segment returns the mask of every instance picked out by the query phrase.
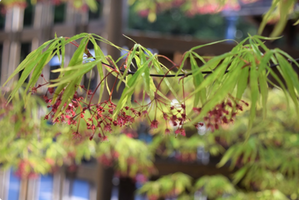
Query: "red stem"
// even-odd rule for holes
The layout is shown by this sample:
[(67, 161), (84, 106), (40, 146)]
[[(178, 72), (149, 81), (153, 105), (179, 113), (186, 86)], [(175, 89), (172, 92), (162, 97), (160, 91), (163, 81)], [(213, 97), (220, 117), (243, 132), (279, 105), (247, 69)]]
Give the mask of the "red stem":
[(117, 80), (118, 75), (115, 79), (114, 83), (110, 92), (109, 99), (110, 103), (111, 101), (112, 94), (116, 84)]
[(91, 97), (88, 105), (90, 106), (91, 104), (91, 102), (95, 94), (95, 92), (96, 92), (103, 81), (104, 80), (111, 74), (113, 74), (111, 73), (116, 71), (112, 71), (107, 74), (105, 76), (99, 83), (95, 89)]

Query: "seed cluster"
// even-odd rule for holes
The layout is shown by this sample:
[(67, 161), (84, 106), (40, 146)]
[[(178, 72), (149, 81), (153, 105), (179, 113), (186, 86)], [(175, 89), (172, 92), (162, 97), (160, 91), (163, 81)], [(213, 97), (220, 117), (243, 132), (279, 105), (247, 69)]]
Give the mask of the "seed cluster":
[[(164, 120), (165, 120), (166, 124), (171, 124), (171, 125), (175, 130), (175, 135), (179, 135), (186, 136), (185, 129), (183, 128), (184, 122), (185, 124), (188, 119), (186, 117), (186, 107), (184, 103), (180, 103), (182, 104), (172, 105), (170, 106), (168, 111), (166, 112), (162, 111)], [(167, 127), (165, 130), (165, 134), (170, 134), (170, 129)]]
[(24, 177), (29, 178), (37, 178), (38, 176), (38, 174), (34, 172), (34, 164), (33, 164), (28, 160), (24, 160), (26, 159), (22, 160), (21, 160), (18, 165), (17, 171), (15, 173), (16, 176), (22, 178)]
[[(96, 92), (85, 89), (82, 85), (78, 87), (86, 91), (86, 99), (75, 92), (69, 104), (65, 103), (61, 107), (64, 90), (63, 90), (58, 94), (55, 93), (55, 88), (49, 88), (43, 97), (50, 110), (44, 119), (51, 120), (55, 123), (66, 123), (71, 126), (76, 126), (77, 128), (73, 133), (74, 138), (78, 139), (82, 137), (79, 131), (80, 122), (84, 123), (88, 131), (89, 129), (92, 133), (88, 139), (92, 140), (96, 134), (101, 140), (107, 140), (106, 133), (112, 132), (116, 128), (125, 128), (134, 123), (137, 119), (144, 118), (148, 118), (150, 122), (150, 127), (154, 129), (158, 128), (160, 123), (157, 117), (157, 112), (161, 112), (166, 124), (165, 134), (170, 134), (173, 128), (175, 135), (187, 136), (183, 125), (187, 122), (191, 121), (186, 114), (186, 106), (184, 102), (182, 103), (176, 102), (175, 104), (171, 105), (162, 101), (156, 93), (155, 96), (147, 105), (141, 105), (135, 100), (134, 107), (125, 106), (116, 113), (117, 105), (111, 101), (111, 99), (98, 103), (91, 103), (95, 93)], [(234, 118), (238, 112), (243, 110), (243, 104), (247, 105), (249, 104), (242, 100), (236, 100), (234, 97), (230, 96), (230, 98), (218, 104), (211, 110), (207, 114), (202, 122), (195, 124), (196, 129), (204, 126), (212, 132), (220, 128), (221, 124), (227, 124), (234, 121)], [(149, 113), (150, 108), (155, 110), (154, 119), (150, 120)], [(35, 93), (37, 89), (49, 83), (47, 82), (31, 89), (31, 93)], [(198, 114), (200, 113), (202, 108), (193, 108), (193, 111)], [(53, 103), (53, 96), (55, 96), (55, 100)]]
[[(208, 130), (209, 128), (211, 132), (215, 132), (214, 131), (219, 129), (222, 124), (227, 124), (234, 121), (234, 117), (237, 115), (238, 111), (243, 111), (243, 107), (237, 100), (233, 99), (233, 101), (232, 101), (228, 99), (228, 100), (221, 102), (223, 103), (218, 104), (211, 110), (210, 110), (204, 118), (204, 122), (205, 123), (201, 122), (195, 125), (196, 128), (198, 128), (205, 125)], [(193, 110), (199, 114), (201, 112), (201, 108), (193, 108)], [(250, 104), (242, 100), (240, 102), (245, 105), (247, 106)]]
[[(80, 137), (79, 129), (79, 125), (81, 120), (85, 123), (87, 129), (92, 131), (93, 134), (89, 137), (91, 141), (96, 133), (100, 139), (104, 140), (108, 139), (105, 133), (112, 132), (114, 127), (119, 127), (121, 128), (134, 123), (137, 118), (144, 117), (148, 115), (148, 114), (144, 107), (141, 106), (136, 108), (126, 106), (120, 110), (114, 119), (113, 118), (117, 105), (111, 101), (105, 101), (95, 104), (85, 102), (85, 99), (76, 92), (75, 93), (70, 103), (63, 105), (61, 110), (58, 110), (62, 100), (63, 91), (58, 95), (54, 103), (52, 103), (52, 99), (48, 96), (53, 96), (55, 91), (50, 87), (47, 92), (43, 97), (46, 103), (48, 103), (48, 107), (50, 111), (45, 117), (45, 119), (52, 119), (54, 123), (67, 123), (68, 125), (77, 126), (77, 130), (73, 133), (74, 137)], [(88, 99), (92, 98), (94, 93), (90, 91), (87, 91)], [(57, 111), (60, 115), (55, 118)], [(79, 86), (83, 89), (84, 89), (84, 86)]]

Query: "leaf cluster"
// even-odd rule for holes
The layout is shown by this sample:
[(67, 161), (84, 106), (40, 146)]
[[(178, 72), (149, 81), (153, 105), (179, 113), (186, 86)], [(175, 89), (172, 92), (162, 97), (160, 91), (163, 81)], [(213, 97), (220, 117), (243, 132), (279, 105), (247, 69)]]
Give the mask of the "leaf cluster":
[[(129, 2), (130, 6), (134, 4), (134, 8), (142, 17), (147, 16), (148, 21), (152, 22), (156, 21), (157, 17), (157, 13), (162, 11), (174, 9), (178, 8), (184, 12), (187, 16), (192, 17), (197, 14), (212, 14), (220, 12), (224, 10), (233, 11), (231, 12), (240, 10), (240, 4), (253, 3), (256, 1), (254, 0), (250, 1), (246, 0), (239, 2), (235, 1), (223, 0), (206, 1), (202, 0), (191, 1), (191, 0), (186, 1), (170, 0), (151, 1), (149, 0), (130, 0)], [(261, 34), (267, 24), (272, 24), (276, 23), (274, 28), (270, 36), (273, 37), (279, 36), (283, 31), (288, 20), (291, 19), (297, 19), (295, 6), (297, 2), (296, 0), (290, 0), (286, 2), (279, 0), (272, 0), (272, 3), (268, 11), (264, 14), (263, 19), (258, 31), (258, 34)], [(299, 21), (294, 24), (297, 25)]]
[[(173, 63), (169, 60), (174, 66), (170, 69), (166, 68), (159, 59), (164, 56), (153, 54), (147, 49), (136, 43), (126, 55), (126, 59), (122, 66), (123, 70), (116, 65), (122, 57), (115, 61), (109, 56), (105, 56), (96, 41), (101, 41), (120, 49), (122, 49), (99, 36), (92, 34), (83, 33), (70, 38), (56, 38), (45, 43), (40, 47), (28, 55), (9, 78), (6, 83), (23, 69), (23, 73), (9, 96), (9, 101), (17, 94), (18, 90), (24, 83), (28, 76), (30, 76), (29, 82), (26, 86), (25, 93), (34, 88), (42, 72), (43, 68), (55, 54), (62, 60), (61, 68), (54, 71), (60, 73), (59, 78), (53, 81), (48, 87), (57, 87), (52, 101), (53, 105), (61, 94), (61, 102), (53, 119), (58, 117), (66, 110), (66, 106), (70, 103), (83, 78), (84, 74), (90, 71), (96, 65), (101, 79), (96, 88), (100, 94), (97, 102), (101, 102), (105, 86), (111, 98), (113, 91), (117, 90), (122, 82), (125, 87), (114, 111), (113, 118), (117, 116), (120, 110), (126, 106), (132, 106), (132, 96), (137, 90), (142, 92), (141, 106), (147, 106), (148, 112), (152, 111), (154, 119), (170, 111), (171, 103), (174, 98), (181, 104), (185, 102), (193, 102), (193, 105), (188, 104), (183, 114), (187, 116), (184, 121), (184, 126), (191, 126), (203, 120), (204, 117), (220, 103), (230, 99), (234, 102), (234, 107), (230, 112), (231, 119), (241, 109), (240, 102), (246, 88), (250, 90), (249, 104), (250, 110), (248, 130), (252, 129), (253, 121), (256, 115), (256, 104), (261, 98), (264, 109), (267, 103), (269, 84), (276, 86), (269, 78), (270, 74), (278, 84), (295, 105), (295, 110), (299, 113), (298, 100), (299, 82), (294, 67), (298, 67), (297, 62), (287, 54), (279, 49), (270, 49), (265, 46), (262, 40), (269, 39), (259, 36), (250, 36), (238, 44), (229, 52), (208, 59), (196, 53), (197, 49), (219, 43), (215, 42), (195, 47), (187, 51), (179, 64)], [(65, 46), (70, 43), (78, 46), (67, 67), (64, 66), (65, 52)], [(112, 88), (108, 88), (105, 81), (110, 74), (114, 75), (120, 82)], [(91, 56), (86, 46), (89, 41), (93, 44), (95, 51), (95, 57)], [(178, 76), (185, 75), (178, 82), (175, 78), (169, 79), (168, 75)], [(187, 71), (184, 67), (187, 61), (190, 61), (191, 69)], [(26, 103), (30, 98), (31, 92), (23, 96)], [(201, 112), (197, 114), (193, 108), (200, 108)], [(273, 71), (273, 65), (278, 70), (279, 75)], [(152, 77), (153, 73), (163, 77), (159, 78)], [(198, 65), (197, 60), (204, 62), (203, 66)], [(93, 60), (84, 61), (84, 56)], [(262, 113), (266, 118), (266, 108)], [(81, 39), (80, 44), (74, 42)], [(284, 79), (280, 80), (279, 74)], [(177, 68), (177, 72), (172, 71)]]
[[(266, 108), (262, 108), (262, 100), (257, 103), (257, 116), (253, 123), (253, 128), (248, 139), (244, 134), (247, 130), (246, 119), (249, 115), (248, 110), (244, 110), (233, 124), (213, 133), (208, 133), (198, 136), (194, 136), (176, 141), (171, 137), (157, 137), (152, 144), (159, 153), (162, 145), (164, 154), (168, 156), (175, 150), (184, 151), (184, 144), (196, 143), (198, 147), (203, 146), (205, 150), (211, 153), (210, 144), (219, 146), (220, 151), (215, 155), (222, 155), (222, 158), (217, 167), (230, 167), (232, 173), (229, 179), (221, 175), (205, 176), (199, 178), (196, 182), (191, 184), (193, 189), (186, 185), (185, 191), (189, 191), (188, 195), (182, 193), (176, 195), (182, 198), (192, 199), (194, 195), (201, 195), (206, 196), (210, 199), (287, 199), (297, 199), (298, 195), (298, 154), (298, 134), (299, 128), (294, 105), (288, 105), (282, 90), (273, 89), (269, 91), (269, 101)], [(155, 188), (155, 182), (151, 183), (141, 190), (146, 193), (152, 194), (151, 189)], [(263, 113), (262, 109), (267, 109), (268, 117), (263, 120)], [(192, 151), (196, 153), (196, 144)], [(190, 150), (194, 147), (190, 145)], [(251, 95), (247, 93), (246, 97)], [(185, 141), (189, 139), (189, 143)]]
[(125, 134), (111, 135), (107, 141), (103, 142), (99, 142), (96, 140), (89, 140), (90, 134), (82, 125), (80, 130), (82, 134), (79, 137), (71, 131), (70, 127), (60, 124), (52, 124), (48, 121), (43, 119), (43, 115), (48, 112), (45, 102), (39, 96), (31, 96), (24, 109), (24, 101), (20, 98), (24, 91), (19, 91), (21, 96), (17, 95), (9, 104), (3, 93), (0, 97), (0, 127), (6, 131), (1, 131), (0, 135), (1, 139), (0, 144), (0, 164), (4, 169), (12, 167), (16, 170), (17, 175), (23, 178), (32, 177), (33, 175), (50, 173), (55, 171), (57, 167), (66, 166), (75, 166), (80, 164), (84, 160), (98, 159), (102, 164), (115, 167), (121, 175), (134, 177), (138, 172), (148, 176), (155, 173), (153, 162), (154, 158), (152, 153), (146, 144), (131, 137), (128, 131)]
[[(97, 0), (83, 0), (85, 1), (79, 0), (71, 0), (73, 1), (65, 0), (59, 0), (55, 2), (56, 4), (65, 2), (69, 2), (73, 4), (75, 8), (79, 9), (86, 5), (91, 9), (91, 11), (95, 12), (97, 9)], [(23, 5), (25, 7), (28, 2), (30, 2), (32, 4), (36, 4), (38, 0), (5, 0), (6, 1), (1, 1), (0, 4), (4, 4), (5, 6), (18, 5)], [(52, 2), (50, 0), (48, 1)]]
[(164, 176), (155, 181), (150, 181), (146, 183), (139, 189), (138, 193), (146, 193), (150, 200), (151, 199), (158, 199), (158, 197), (175, 197), (186, 192), (184, 191), (191, 188), (191, 177), (185, 174), (178, 172), (170, 175)]

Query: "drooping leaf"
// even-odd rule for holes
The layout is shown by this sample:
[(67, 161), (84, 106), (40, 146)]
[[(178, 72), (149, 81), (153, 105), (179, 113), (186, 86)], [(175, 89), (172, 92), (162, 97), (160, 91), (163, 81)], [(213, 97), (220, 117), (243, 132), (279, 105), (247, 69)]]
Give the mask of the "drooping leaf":
[[(201, 90), (197, 93), (195, 93), (194, 98), (194, 102), (193, 106), (196, 107), (198, 107), (199, 99), (201, 100), (201, 104), (204, 104), (202, 103), (206, 102), (206, 89), (204, 88), (205, 89)], [(199, 73), (192, 73), (193, 79), (194, 88), (195, 88), (199, 87), (202, 82), (203, 82), (204, 78), (201, 72), (199, 70)], [(192, 71), (194, 71), (199, 68), (198, 67), (196, 62), (192, 54), (190, 54), (191, 67)]]
[(142, 76), (142, 72), (143, 74), (147, 67), (149, 66), (147, 66), (150, 61), (151, 63), (151, 60), (148, 60), (142, 67), (138, 68), (138, 69), (132, 77), (127, 77), (128, 80), (125, 89), (124, 89), (120, 99), (114, 112), (114, 117), (117, 115), (120, 110), (121, 109), (122, 109), (129, 99), (131, 99), (132, 94), (134, 93), (134, 89), (135, 87), (138, 83), (138, 78), (139, 80)]
[(253, 61), (251, 62), (250, 71), (250, 84), (249, 82), (250, 88), (251, 99), (250, 110), (250, 114), (248, 124), (247, 136), (249, 135), (250, 131), (251, 127), (252, 129), (253, 122), (255, 118), (256, 114), (256, 107), (257, 101), (259, 97), (258, 82), (258, 75), (257, 73), (255, 61)]
[(287, 1), (284, 1), (286, 2), (280, 1), (278, 5), (279, 13), (279, 19), (274, 28), (274, 29), (271, 34), (270, 37), (277, 36), (282, 33), (282, 32), (286, 25), (288, 18), (288, 17), (290, 13), (293, 9), (296, 2), (295, 0), (291, 0)]
[(5, 83), (2, 85), (4, 86), (15, 76), (26, 67), (28, 65), (30, 65), (29, 69), (30, 68), (34, 67), (34, 62), (36, 65), (37, 61), (36, 61), (41, 54), (44, 49), (55, 40), (51, 40), (46, 42), (35, 50), (30, 53), (19, 65), (15, 70), (9, 77)]
[[(298, 97), (297, 95), (299, 91), (299, 82), (298, 77), (296, 74), (296, 73), (291, 66), (286, 60), (284, 57), (283, 57), (278, 53), (274, 54), (276, 55), (279, 65), (278, 68), (283, 76), (287, 86), (287, 88), (295, 106), (298, 115), (299, 117), (299, 112)], [(297, 94), (296, 95), (295, 89), (297, 90)]]
[(266, 118), (267, 114), (267, 105), (268, 93), (268, 89), (267, 76), (265, 71), (262, 71), (259, 76), (258, 79), (260, 91), (262, 99), (263, 115), (264, 119)]
[[(90, 39), (91, 43), (92, 42), (94, 49), (95, 53), (95, 57), (101, 59), (101, 63), (100, 61), (97, 65), (97, 71), (101, 80), (98, 80), (98, 82), (102, 81), (103, 78), (104, 80), (104, 72), (103, 68), (102, 63), (103, 62), (108, 64), (108, 62), (105, 57), (105, 56), (102, 51), (98, 44), (96, 42), (94, 38), (92, 36)], [(98, 102), (101, 102), (104, 91), (104, 84), (102, 83), (99, 88), (100, 91), (99, 92), (100, 95), (99, 96)]]
[[(81, 65), (83, 61), (83, 56), (85, 51), (86, 45), (88, 41), (88, 38), (83, 38), (80, 43), (80, 44), (74, 53), (69, 63), (68, 67), (67, 67), (63, 69), (71, 68), (77, 65)], [(66, 82), (59, 84), (59, 82), (54, 85), (58, 86), (55, 91), (53, 98), (53, 102), (55, 102), (58, 96), (63, 89), (67, 89), (64, 87), (67, 87), (67, 83)], [(65, 70), (63, 74), (62, 72), (59, 77), (61, 81), (65, 76), (71, 76), (72, 72), (72, 70)], [(70, 90), (74, 90), (74, 87), (76, 84), (81, 85), (77, 83), (79, 82), (80, 84), (81, 79), (80, 81), (76, 79), (77, 80), (72, 80), (71, 84), (69, 84), (69, 86), (72, 85), (72, 89)], [(84, 36), (87, 34), (79, 34), (67, 40), (66, 43), (74, 41), (70, 39), (77, 39), (81, 37), (81, 35), (85, 35)], [(67, 98), (66, 97), (65, 93), (63, 98)], [(71, 97), (67, 97), (70, 100)], [(66, 102), (66, 99), (63, 101)], [(77, 77), (79, 76), (75, 76), (73, 77)], [(81, 78), (82, 79), (83, 75)]]
[(64, 76), (55, 80), (52, 81), (55, 82), (57, 82), (52, 84), (48, 87), (54, 87), (70, 82), (80, 76), (82, 76), (86, 73), (93, 69), (93, 67), (102, 61), (101, 59), (97, 59), (97, 60), (90, 62), (70, 67), (53, 70), (54, 73), (59, 72), (71, 72)]

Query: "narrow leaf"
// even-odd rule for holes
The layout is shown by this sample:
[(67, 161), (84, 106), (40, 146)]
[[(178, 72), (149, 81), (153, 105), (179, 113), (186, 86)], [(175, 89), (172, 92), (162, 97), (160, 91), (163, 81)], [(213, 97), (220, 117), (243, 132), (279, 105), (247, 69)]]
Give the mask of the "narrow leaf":
[[(201, 100), (201, 104), (204, 104), (206, 101), (206, 90), (205, 88), (196, 93), (195, 92), (194, 99), (194, 107), (198, 107), (199, 99)], [(198, 88), (202, 82), (203, 82), (204, 78), (201, 72), (197, 73), (192, 73), (193, 79), (194, 88)], [(192, 54), (190, 54), (190, 56), (191, 68), (193, 72), (198, 69), (197, 63), (196, 62)]]

